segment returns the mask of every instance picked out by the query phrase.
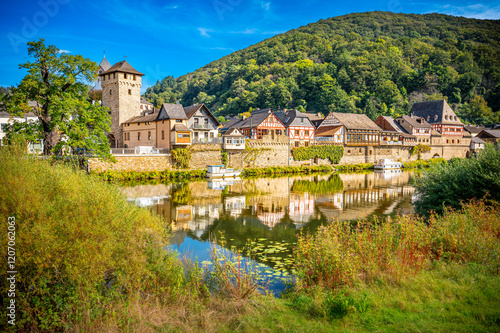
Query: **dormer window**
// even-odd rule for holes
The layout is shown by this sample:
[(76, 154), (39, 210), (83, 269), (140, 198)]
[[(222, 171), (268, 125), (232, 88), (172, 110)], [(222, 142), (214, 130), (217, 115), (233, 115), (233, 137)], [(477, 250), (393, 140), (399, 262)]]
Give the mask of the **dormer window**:
[(430, 121), (430, 116), (427, 116), (427, 121)]
[(445, 115), (445, 120), (448, 120), (448, 115)]
[(127, 75), (128, 74), (124, 73), (124, 79), (127, 79)]
[(457, 116), (454, 117), (455, 121), (459, 120), (458, 119)]
[(434, 121), (436, 121), (438, 119), (438, 115), (435, 115), (434, 117)]

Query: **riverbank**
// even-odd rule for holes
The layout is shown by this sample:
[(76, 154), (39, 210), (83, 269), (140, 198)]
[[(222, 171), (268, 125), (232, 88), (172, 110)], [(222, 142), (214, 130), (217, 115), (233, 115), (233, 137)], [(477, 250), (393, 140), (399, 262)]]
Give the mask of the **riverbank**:
[[(291, 258), (301, 279), (281, 299), (258, 293), (250, 277), (236, 266), (227, 265), (215, 273), (205, 272), (196, 264), (183, 261), (173, 253), (165, 250), (168, 222), (127, 202), (114, 185), (105, 183), (102, 179), (62, 165), (51, 165), (46, 161), (20, 157), (1, 148), (0, 153), (0, 173), (4, 176), (0, 194), (0, 219), (6, 222), (9, 216), (16, 216), (16, 247), (20, 251), (16, 263), (20, 283), (16, 285), (17, 316), (22, 319), (14, 329), (4, 321), (0, 322), (1, 331), (134, 331), (147, 332), (170, 331), (213, 332), (256, 331), (341, 332), (350, 331), (498, 331), (500, 324), (500, 278), (494, 264), (498, 265), (500, 225), (498, 206), (493, 209), (480, 204), (473, 204), (434, 220), (435, 230), (414, 218), (400, 217), (390, 225), (395, 229), (371, 229), (366, 225), (358, 230), (367, 259), (361, 255), (352, 263), (359, 281), (341, 277), (333, 289), (326, 278), (318, 278), (330, 267), (342, 269), (342, 257), (336, 254), (331, 230), (326, 229), (316, 238), (303, 238)], [(344, 248), (356, 254), (356, 243), (347, 229), (339, 229)], [(371, 246), (362, 230), (370, 231), (381, 239)], [(400, 258), (415, 258), (412, 262), (423, 263), (418, 270)], [(3, 294), (7, 292), (6, 273), (0, 273)], [(1, 237), (2, 254), (6, 257), (7, 237)], [(410, 238), (397, 238), (397, 230)], [(306, 267), (310, 268), (312, 275), (307, 275)], [(373, 268), (384, 268), (373, 274)], [(304, 259), (306, 252), (312, 261)]]
[[(374, 170), (374, 165), (370, 163), (362, 163), (364, 164), (340, 165), (320, 165), (293, 167), (288, 166), (280, 167), (254, 168), (249, 168), (243, 169), (241, 176), (243, 178), (264, 176), (296, 174), (326, 173), (336, 171), (344, 172), (349, 171), (355, 171)], [(206, 174), (206, 170), (173, 170), (140, 172), (136, 171), (115, 171), (111, 170), (102, 172), (96, 174), (104, 180), (108, 181), (139, 180), (187, 180), (204, 179)], [(403, 163), (404, 169), (420, 169), (430, 167), (434, 165), (447, 163), (443, 157), (429, 160), (420, 160)]]

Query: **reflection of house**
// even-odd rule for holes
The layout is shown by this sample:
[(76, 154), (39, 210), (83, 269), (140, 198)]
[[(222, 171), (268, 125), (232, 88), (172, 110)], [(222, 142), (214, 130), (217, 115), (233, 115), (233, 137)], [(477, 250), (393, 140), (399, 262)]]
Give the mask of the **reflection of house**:
[(252, 139), (263, 139), (263, 136), (268, 136), (272, 141), (278, 136), (284, 135), (286, 128), (282, 122), (275, 116), (271, 109), (264, 109), (262, 110), (256, 110), (252, 112), (250, 117), (240, 119), (231, 126), (238, 129), (239, 129), (242, 134)]
[(413, 135), (407, 133), (405, 129), (395, 121), (392, 117), (388, 116), (384, 116), (380, 115), (374, 122), (382, 129), (381, 133), (380, 144), (383, 145), (398, 145), (411, 146), (417, 144), (417, 138)]
[(213, 142), (218, 136), (218, 128), (221, 124), (204, 104), (198, 104), (187, 107), (184, 107), (185, 113), (188, 119), (187, 123), (187, 127), (193, 132), (193, 143), (203, 142)]
[(314, 139), (314, 134), (315, 128), (307, 115), (296, 110), (283, 110), (276, 112), (276, 115), (281, 122), (286, 126), (286, 132), (291, 142), (293, 142), (295, 147), (303, 146), (307, 147)]
[(344, 125), (345, 130), (344, 137), (344, 146), (379, 146), (379, 138), (380, 128), (369, 118), (363, 114), (342, 113), (334, 112), (330, 112), (325, 118), (316, 131), (319, 132), (322, 127), (328, 127), (332, 128)]
[(223, 136), (223, 149), (226, 150), (244, 150), (245, 148), (245, 137), (239, 130), (235, 128), (230, 128)]
[(306, 192), (307, 193), (294, 193), (290, 195), (288, 210), (289, 216), (292, 221), (298, 225), (302, 225), (308, 223), (310, 219), (315, 213), (315, 203), (314, 196), (310, 195)]
[(229, 197), (225, 197), (224, 202), (224, 209), (226, 212), (230, 212), (230, 216), (235, 217), (237, 217), (241, 215), (243, 210), (246, 208), (246, 197), (244, 196), (233, 196)]
[(423, 144), (430, 145), (430, 142), (432, 126), (426, 122), (424, 118), (416, 116), (410, 116), (404, 115), (395, 119), (396, 123), (400, 125), (407, 132), (417, 138), (417, 144)]

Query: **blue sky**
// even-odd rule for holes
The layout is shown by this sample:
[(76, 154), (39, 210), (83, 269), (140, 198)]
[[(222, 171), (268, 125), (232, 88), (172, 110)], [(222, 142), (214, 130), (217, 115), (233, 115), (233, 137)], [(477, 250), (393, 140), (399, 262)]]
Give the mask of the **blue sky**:
[(307, 1), (287, 0), (203, 0), (166, 1), (145, 0), (129, 2), (115, 0), (87, 1), (63, 0), (42, 0), (38, 1), (2, 1), (0, 15), (0, 86), (17, 85), (26, 73), (18, 68), (19, 64), (27, 61), (26, 42), (40, 38), (72, 54), (80, 54), (99, 63), (105, 50), (107, 59), (113, 64), (126, 58), (136, 69), (146, 74), (143, 80), (143, 90), (168, 75), (180, 76), (233, 52), (275, 35), (322, 19), (351, 13), (377, 10), (408, 13), (430, 13), (435, 12), (482, 19), (500, 19), (500, 1), (463, 1), (425, 0), (405, 1), (399, 0), (343, 1), (313, 0)]

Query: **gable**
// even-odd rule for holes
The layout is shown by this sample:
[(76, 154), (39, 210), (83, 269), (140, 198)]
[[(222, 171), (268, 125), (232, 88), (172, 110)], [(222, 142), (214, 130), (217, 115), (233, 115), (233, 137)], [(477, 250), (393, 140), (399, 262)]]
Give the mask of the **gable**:
[(319, 126), (318, 128), (328, 126), (339, 126), (343, 124), (332, 114), (334, 113), (329, 113), (323, 120)]

